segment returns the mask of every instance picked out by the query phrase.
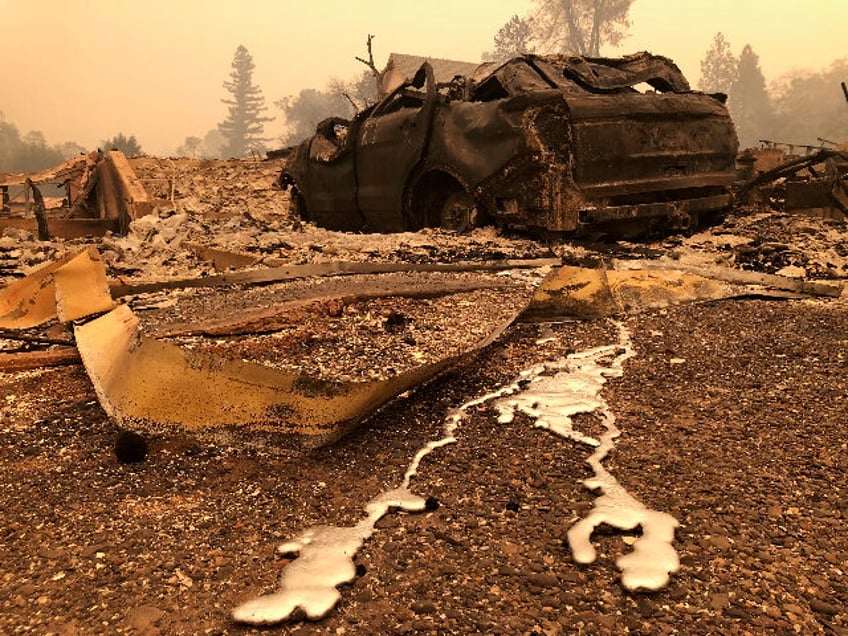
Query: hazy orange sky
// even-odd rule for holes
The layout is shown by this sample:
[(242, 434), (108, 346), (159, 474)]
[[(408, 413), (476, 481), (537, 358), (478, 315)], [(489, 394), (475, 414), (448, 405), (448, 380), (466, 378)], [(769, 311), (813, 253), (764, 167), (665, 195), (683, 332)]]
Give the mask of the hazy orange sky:
[[(228, 76), (233, 54), (239, 43), (247, 47), (257, 65), (253, 80), (262, 88), (270, 113), (278, 119), (266, 126), (266, 136), (279, 136), (284, 130), (273, 101), (308, 87), (323, 88), (330, 77), (351, 78), (365, 68), (352, 58), (364, 54), (366, 34), (374, 33), (375, 58), (381, 67), (391, 51), (475, 61), (491, 46), (494, 33), (513, 14), (525, 14), (530, 0), (431, 0), (424, 2), (361, 0), (245, 0), (239, 2), (212, 0), (0, 0), (0, 56), (5, 68), (0, 89), (0, 111), (23, 132), (41, 130), (50, 144), (73, 140), (89, 148), (119, 132), (135, 135), (148, 154), (169, 154), (190, 135), (201, 137), (226, 116), (222, 83)], [(838, 58), (847, 57), (848, 0), (636, 0), (631, 10), (631, 34), (619, 50), (605, 49), (601, 53), (612, 55), (647, 50), (673, 58), (695, 86), (699, 75), (699, 63), (717, 31), (723, 32), (737, 54), (747, 42), (753, 46), (768, 81), (792, 69), (822, 69)]]

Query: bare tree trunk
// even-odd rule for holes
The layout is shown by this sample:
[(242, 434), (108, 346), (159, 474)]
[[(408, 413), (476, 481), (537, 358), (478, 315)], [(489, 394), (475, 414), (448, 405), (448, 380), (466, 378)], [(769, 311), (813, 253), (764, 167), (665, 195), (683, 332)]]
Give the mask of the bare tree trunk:
[(595, 56), (600, 56), (600, 30), (603, 19), (605, 0), (594, 0), (594, 6), (593, 23), (589, 48), (588, 55)]
[(582, 31), (578, 22), (578, 18), (575, 14), (573, 0), (563, 0), (562, 5), (565, 15), (569, 34), (569, 38), (579, 55), (586, 55), (586, 42)]
[[(356, 60), (366, 65), (371, 71), (374, 77), (377, 91), (377, 99), (379, 100), (386, 96), (383, 85), (384, 76), (389, 69), (389, 65), (385, 70), (381, 71), (376, 67), (373, 56), (372, 43), (374, 35), (370, 34), (367, 37), (367, 42), (368, 60), (359, 57), (355, 57)], [(354, 104), (355, 111), (357, 109)], [(349, 97), (347, 98), (352, 102)]]

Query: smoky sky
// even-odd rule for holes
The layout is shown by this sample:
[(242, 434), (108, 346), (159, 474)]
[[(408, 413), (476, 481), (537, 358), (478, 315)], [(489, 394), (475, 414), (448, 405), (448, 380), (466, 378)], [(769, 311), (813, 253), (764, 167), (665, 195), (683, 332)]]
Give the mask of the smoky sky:
[[(375, 61), (382, 67), (391, 51), (478, 62), (483, 51), (491, 49), (493, 34), (514, 14), (525, 15), (531, 1), (474, 0), (382, 1), (321, 0), (297, 2), (289, 0), (254, 0), (238, 3), (213, 0), (133, 0), (0, 0), (3, 31), (0, 48), (5, 71), (0, 89), (0, 112), (22, 132), (41, 130), (51, 144), (74, 140), (89, 149), (118, 132), (135, 135), (148, 153), (169, 154), (189, 136), (202, 136), (225, 117), (223, 81), (227, 79), (234, 50), (241, 44), (248, 48), (256, 65), (254, 80), (262, 89), (271, 115), (278, 118), (266, 126), (266, 136), (275, 137), (283, 133), (283, 122), (272, 102), (305, 88), (323, 88), (332, 76), (347, 80), (365, 69), (353, 56), (364, 56), (366, 35), (373, 33)], [(700, 61), (717, 31), (722, 31), (737, 54), (745, 44), (751, 44), (769, 82), (794, 69), (819, 70), (844, 56), (848, 6), (847, 0), (636, 0), (632, 6), (630, 34), (619, 48), (604, 47), (602, 54), (615, 55), (644, 50), (674, 58), (694, 86), (698, 81)]]

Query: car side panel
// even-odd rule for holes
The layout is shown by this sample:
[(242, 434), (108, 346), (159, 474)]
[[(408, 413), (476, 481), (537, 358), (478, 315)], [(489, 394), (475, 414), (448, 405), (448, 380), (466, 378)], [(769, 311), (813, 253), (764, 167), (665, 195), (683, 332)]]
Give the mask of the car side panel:
[(359, 133), (357, 148), (358, 202), (368, 230), (381, 232), (403, 231), (407, 228), (402, 212), (402, 197), (407, 176), (419, 161), (426, 142), (427, 127), (426, 108), (403, 108), (395, 112), (367, 119), (363, 123)]
[(350, 148), (327, 161), (316, 157), (325, 156), (315, 146), (324, 140), (319, 136), (311, 138), (308, 158), (309, 168), (305, 172), (303, 181), (300, 185), (305, 199), (308, 215), (320, 226), (335, 230), (346, 231), (355, 231), (362, 228), (363, 222), (356, 205), (356, 185), (354, 155)]

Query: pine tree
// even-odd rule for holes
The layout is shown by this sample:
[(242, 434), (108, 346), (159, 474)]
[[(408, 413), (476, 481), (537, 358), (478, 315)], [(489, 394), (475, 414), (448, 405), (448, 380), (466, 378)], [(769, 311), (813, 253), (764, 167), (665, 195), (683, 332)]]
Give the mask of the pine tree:
[(750, 45), (746, 45), (741, 52), (738, 62), (738, 74), (729, 91), (729, 109), (737, 130), (741, 148), (752, 147), (773, 130), (774, 114), (772, 103), (766, 89), (766, 82), (759, 65), (759, 59)]
[(737, 60), (731, 51), (730, 45), (720, 31), (715, 36), (712, 45), (700, 62), (701, 76), (697, 87), (702, 91), (708, 93), (721, 93), (728, 94), (737, 75)]
[(226, 141), (222, 150), (227, 157), (244, 157), (255, 151), (262, 151), (267, 140), (261, 136), (264, 131), (264, 123), (274, 119), (260, 115), (267, 110), (261, 89), (252, 83), (252, 74), (255, 67), (251, 56), (245, 46), (239, 45), (234, 56), (229, 81), (225, 81), (223, 85), (233, 98), (221, 100), (228, 105), (228, 118), (217, 126)]

